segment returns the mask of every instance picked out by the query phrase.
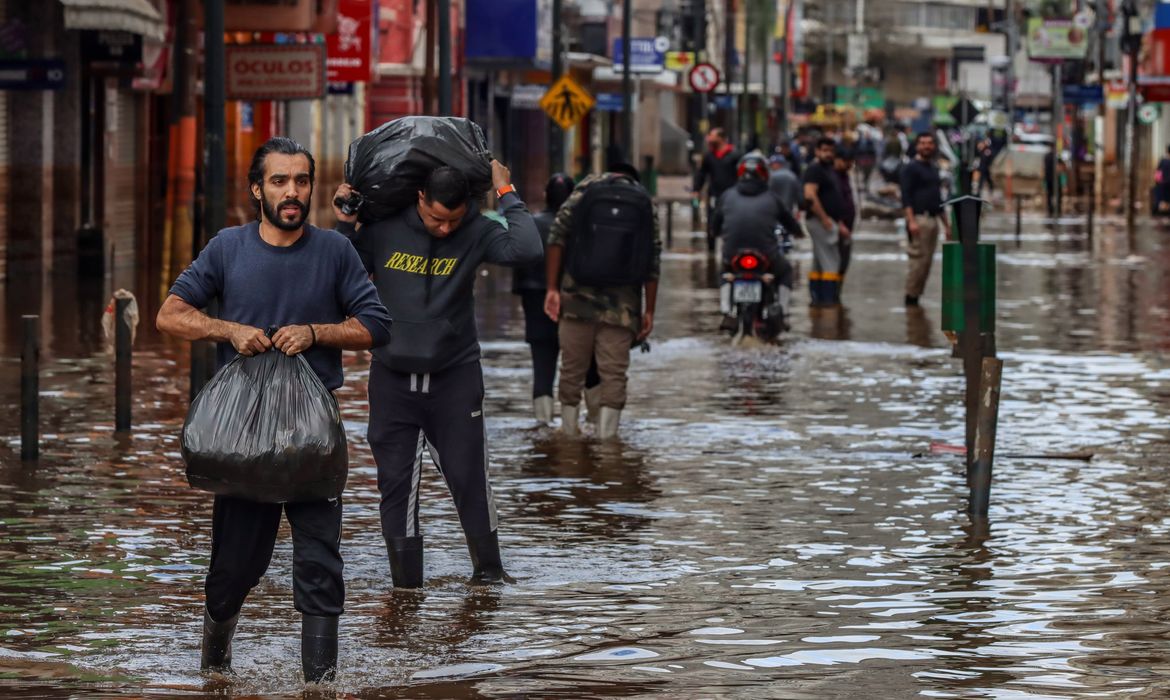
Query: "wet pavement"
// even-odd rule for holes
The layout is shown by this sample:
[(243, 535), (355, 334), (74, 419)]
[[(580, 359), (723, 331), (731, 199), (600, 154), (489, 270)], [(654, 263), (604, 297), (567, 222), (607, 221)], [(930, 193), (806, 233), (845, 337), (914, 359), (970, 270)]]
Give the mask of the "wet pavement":
[[(434, 470), (423, 479), (427, 586), (420, 592), (392, 591), (378, 524), (375, 469), (364, 439), (366, 358), (347, 355), (347, 385), (338, 393), (352, 446), (344, 542), (348, 591), (337, 693), (350, 697), (725, 697), (836, 698), (870, 692), (884, 698), (1150, 698), (1170, 696), (1170, 512), (1166, 466), (1170, 452), (1170, 231), (1148, 227), (1131, 246), (1112, 222), (1103, 222), (1091, 244), (1080, 221), (1028, 218), (1018, 242), (1009, 217), (990, 215), (984, 239), (999, 243), (999, 346), (1006, 363), (990, 524), (973, 528), (966, 516), (962, 458), (930, 447), (963, 442), (961, 369), (939, 327), (939, 269), (935, 268), (922, 310), (901, 308), (904, 263), (892, 223), (862, 225), (841, 310), (808, 310), (806, 292), (797, 294), (794, 330), (777, 347), (733, 347), (715, 332), (718, 303), (707, 258), (682, 239), (667, 256), (653, 352), (635, 355), (621, 443), (566, 438), (530, 420), (529, 365), (518, 304), (499, 270), (484, 275), (479, 293), (488, 395), (488, 426), (505, 558), (516, 584), (486, 590), (468, 587), (469, 562), (450, 500)], [(127, 437), (113, 434), (113, 361), (101, 352), (98, 322), (105, 290), (50, 278), (9, 283), (3, 306), (0, 437), (0, 697), (299, 695), (299, 619), (292, 607), (287, 527), (267, 576), (247, 601), (233, 651), (239, 678), (230, 686), (206, 684), (197, 672), (202, 584), (209, 548), (210, 498), (187, 487), (177, 441), (186, 405), (186, 349), (143, 328), (135, 354), (135, 430)], [(42, 407), (43, 453), (38, 466), (18, 461), (19, 314), (39, 310), (46, 315)]]

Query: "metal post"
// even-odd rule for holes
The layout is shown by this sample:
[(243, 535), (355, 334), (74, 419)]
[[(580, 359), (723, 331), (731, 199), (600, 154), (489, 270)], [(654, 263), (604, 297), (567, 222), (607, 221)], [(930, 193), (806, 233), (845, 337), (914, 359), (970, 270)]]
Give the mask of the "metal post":
[(973, 463), (976, 420), (978, 405), (981, 360), (984, 353), (984, 344), (982, 336), (981, 311), (982, 296), (979, 274), (978, 247), (981, 201), (973, 197), (963, 197), (955, 204), (956, 218), (962, 249), (964, 329), (960, 335), (959, 348), (963, 360), (966, 383), (966, 439), (968, 475)]
[(1022, 216), (1022, 205), (1023, 195), (1019, 194), (1015, 194), (1015, 235), (1017, 247), (1021, 246)]
[[(562, 0), (552, 0), (552, 47), (551, 80), (554, 85), (563, 75), (562, 18)], [(549, 131), (549, 175), (564, 170), (564, 147), (565, 139), (563, 131), (558, 124), (550, 119), (546, 121)]]
[(1138, 183), (1138, 100), (1137, 91), (1138, 69), (1138, 57), (1136, 53), (1131, 53), (1129, 63), (1128, 90), (1128, 107), (1125, 145), (1127, 169), (1125, 210), (1127, 235), (1132, 243), (1135, 229), (1136, 203)]
[(131, 342), (131, 330), (126, 314), (130, 303), (130, 299), (117, 299), (115, 309), (115, 415), (115, 427), (118, 432), (129, 431), (131, 426), (131, 395), (132, 391)]
[(969, 486), (970, 490), (969, 513), (973, 516), (979, 517), (988, 515), (994, 453), (996, 436), (1003, 361), (995, 358), (983, 358), (981, 366), (981, 396), (979, 401), (975, 442), (975, 455), (970, 473)]
[(438, 0), (437, 7), (438, 20), (439, 84), (439, 115), (452, 115), (452, 76), (451, 43), (451, 0)]
[(791, 65), (788, 58), (788, 48), (790, 39), (788, 35), (789, 14), (792, 10), (790, 2), (785, 14), (785, 35), (780, 44), (781, 56), (781, 84), (780, 88), (781, 112), (779, 123), (780, 138), (786, 140), (788, 136), (790, 105), (790, 91), (789, 82), (791, 78)]
[(622, 146), (625, 150), (625, 158), (630, 163), (634, 162), (633, 145), (633, 110), (632, 95), (633, 91), (631, 71), (632, 11), (633, 0), (622, 0), (622, 91), (623, 109), (621, 122), (622, 134)]
[(666, 204), (666, 247), (668, 250), (672, 247), (673, 239), (673, 218), (672, 214), (673, 208), (673, 203), (669, 201)]
[(39, 459), (39, 379), (40, 333), (39, 315), (24, 315), (22, 319), (23, 340), (21, 372), (21, 459), (26, 461)]
[[(745, 16), (744, 52), (741, 67), (742, 74), (741, 79), (742, 86), (739, 104), (738, 122), (740, 131), (740, 147), (744, 153), (748, 150), (753, 129), (751, 124), (752, 112), (749, 102), (750, 97), (749, 88), (751, 57), (751, 42), (752, 29)], [(746, 6), (740, 11), (747, 13)]]
[[(226, 118), (225, 113), (226, 91), (224, 35), (224, 2), (204, 2), (204, 179), (203, 186), (205, 205), (202, 216), (203, 230), (202, 235), (197, 231), (193, 241), (193, 254), (197, 254), (226, 224)], [(210, 378), (212, 365), (208, 358), (208, 350), (203, 343), (193, 343), (191, 348), (190, 393), (193, 398)], [(213, 304), (206, 310), (210, 316), (217, 316), (217, 307)]]

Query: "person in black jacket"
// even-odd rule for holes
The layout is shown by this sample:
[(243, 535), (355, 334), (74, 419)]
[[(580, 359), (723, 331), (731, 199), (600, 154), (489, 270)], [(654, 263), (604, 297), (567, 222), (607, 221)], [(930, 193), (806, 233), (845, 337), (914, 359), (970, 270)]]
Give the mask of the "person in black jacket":
[[(557, 362), (560, 351), (557, 323), (548, 318), (543, 309), (547, 289), (544, 259), (538, 263), (514, 269), (512, 292), (520, 297), (525, 320), (525, 341), (529, 344), (533, 363), (533, 392), (534, 414), (537, 421), (547, 424), (553, 420), (554, 401), (553, 396)], [(567, 174), (557, 173), (550, 178), (545, 189), (546, 208), (533, 216), (545, 247), (558, 210), (571, 193), (576, 183)], [(599, 403), (598, 387), (600, 380), (594, 363), (587, 376), (585, 394), (590, 417), (596, 419)]]
[[(511, 183), (508, 168), (492, 160), (493, 184), (506, 225), (481, 214), (465, 175), (452, 167), (439, 167), (430, 174), (414, 205), (386, 219), (353, 230), (354, 219), (335, 207), (341, 232), (350, 235), (394, 323), (389, 344), (374, 349), (369, 381), (369, 443), (378, 466), (381, 523), (388, 550), (393, 584), (397, 587), (421, 587), (423, 579), (423, 541), (419, 527), (421, 464), (426, 450), (452, 493), (473, 563), (473, 583), (506, 581), (499, 550), (496, 513), (489, 477), (483, 403), (484, 387), (474, 310), (474, 286), (479, 265), (484, 262), (516, 266), (538, 263), (543, 252), (536, 224)], [(339, 190), (337, 199), (345, 199), (348, 192)]]
[(738, 179), (737, 169), (740, 155), (728, 141), (723, 128), (712, 128), (707, 137), (707, 150), (703, 155), (701, 163), (695, 174), (692, 191), (694, 199), (698, 199), (704, 186), (708, 185), (707, 192), (708, 249), (713, 251), (715, 238), (712, 227), (714, 219), (714, 210), (722, 193), (735, 186)]

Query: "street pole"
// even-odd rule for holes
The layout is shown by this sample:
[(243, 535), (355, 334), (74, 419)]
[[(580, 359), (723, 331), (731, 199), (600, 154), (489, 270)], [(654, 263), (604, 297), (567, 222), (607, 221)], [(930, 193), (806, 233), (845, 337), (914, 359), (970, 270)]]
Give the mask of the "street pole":
[(1128, 109), (1125, 142), (1125, 162), (1127, 166), (1125, 209), (1127, 236), (1132, 247), (1135, 231), (1135, 215), (1138, 173), (1137, 160), (1137, 95), (1138, 57), (1141, 46), (1141, 20), (1134, 0), (1125, 0), (1122, 10), (1123, 22), (1122, 49), (1129, 57), (1128, 86)]
[(788, 56), (788, 48), (790, 39), (787, 28), (790, 9), (786, 11), (785, 20), (785, 36), (781, 43), (780, 50), (782, 51), (781, 60), (781, 113), (779, 123), (779, 130), (782, 139), (787, 139), (790, 108), (790, 96), (791, 66)]
[[(552, 49), (551, 78), (553, 85), (561, 78), (563, 71), (562, 38), (562, 0), (552, 0)], [(549, 131), (549, 175), (553, 174), (564, 170), (564, 133), (557, 123), (550, 119), (546, 121)]]
[(633, 0), (622, 0), (622, 91), (623, 107), (621, 127), (622, 131), (622, 146), (625, 151), (625, 159), (633, 165), (637, 157), (632, 153), (633, 145), (633, 111), (632, 94), (633, 90), (631, 73), (632, 9)]
[(1055, 213), (1057, 218), (1062, 217), (1062, 198), (1063, 190), (1058, 165), (1063, 151), (1064, 139), (1064, 128), (1065, 120), (1063, 94), (1063, 63), (1056, 63), (1053, 67), (1053, 110), (1054, 166), (1053, 185), (1055, 189)]
[(445, 116), (452, 114), (451, 18), (451, 7), (450, 0), (438, 0), (437, 6), (439, 35), (438, 40), (439, 62), (439, 114)]
[[(740, 140), (742, 148), (746, 151), (751, 141), (751, 134), (753, 130), (750, 124), (751, 120), (751, 110), (749, 104), (750, 93), (749, 88), (751, 57), (751, 39), (752, 29), (745, 16), (744, 54), (741, 66), (742, 74), (742, 88), (739, 103), (740, 107), (739, 122), (742, 136)], [(746, 7), (742, 11), (746, 13)]]
[[(204, 2), (204, 192), (205, 204), (202, 219), (204, 227), (202, 240), (196, 231), (195, 247), (198, 251), (225, 226), (226, 212), (226, 140), (225, 91), (224, 4), (220, 2)], [(191, 348), (190, 383), (190, 397), (194, 398), (211, 377), (214, 370), (214, 345), (204, 342), (193, 342)], [(213, 301), (207, 308), (208, 315), (215, 317), (218, 313), (217, 304)]]
[[(1104, 162), (1105, 158), (1104, 139), (1104, 130), (1107, 102), (1105, 98), (1106, 83), (1105, 74), (1106, 44), (1106, 35), (1110, 27), (1108, 20), (1109, 9), (1107, 0), (1096, 0), (1095, 10), (1098, 17), (1096, 22), (1098, 51), (1097, 59), (1098, 83), (1102, 91), (1102, 98), (1098, 105), (1097, 114), (1094, 124), (1094, 207), (1096, 211), (1105, 212), (1104, 191)], [(1094, 232), (1089, 230), (1090, 238)]]

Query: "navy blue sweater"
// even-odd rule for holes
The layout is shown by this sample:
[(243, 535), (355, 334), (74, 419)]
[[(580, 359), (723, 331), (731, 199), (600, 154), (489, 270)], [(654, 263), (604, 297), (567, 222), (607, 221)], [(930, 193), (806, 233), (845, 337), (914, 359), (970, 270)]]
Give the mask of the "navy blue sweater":
[[(304, 234), (290, 247), (277, 247), (264, 242), (259, 233), (259, 223), (254, 221), (242, 226), (224, 229), (210, 241), (194, 262), (179, 276), (169, 292), (196, 308), (203, 308), (215, 297), (220, 301), (220, 319), (263, 329), (308, 323), (335, 324), (354, 316), (368, 329), (376, 347), (389, 341), (391, 320), (351, 243), (339, 233), (307, 225)], [(317, 345), (305, 351), (305, 358), (328, 389), (337, 389), (343, 382), (341, 350)], [(217, 358), (221, 367), (237, 355), (231, 343), (218, 343)]]

